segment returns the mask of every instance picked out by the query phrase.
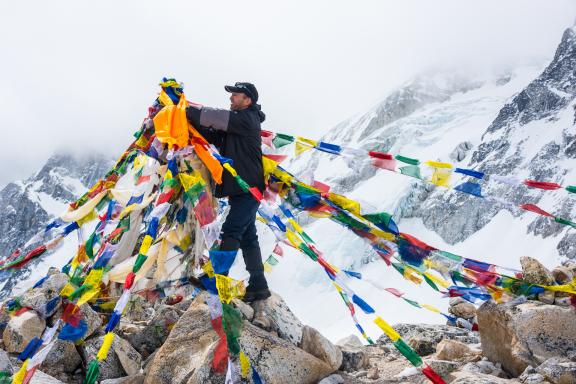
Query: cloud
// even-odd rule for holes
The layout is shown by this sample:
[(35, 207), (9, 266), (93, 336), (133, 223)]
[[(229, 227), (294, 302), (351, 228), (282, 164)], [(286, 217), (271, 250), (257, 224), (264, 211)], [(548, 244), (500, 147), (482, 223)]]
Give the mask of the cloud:
[(81, 152), (95, 150), (115, 156), (128, 144), (156, 93), (158, 81), (167, 74), (185, 83), (187, 98), (209, 105), (227, 107), (229, 101), (222, 85), (239, 81), (253, 81), (258, 87), (268, 129), (318, 136), (342, 120), (369, 107), (393, 87), (428, 67), (520, 65), (532, 60), (550, 60), (564, 29), (574, 21), (576, 6), (572, 1), (484, 0), (480, 2), (446, 1), (294, 1), (286, 2), (254, 1), (102, 1), (89, 4), (70, 1), (5, 2), (0, 11), (0, 50), (3, 58), (0, 62), (0, 124), (4, 144), (1, 153), (0, 186), (11, 180), (24, 178), (37, 169), (50, 154), (65, 147)]

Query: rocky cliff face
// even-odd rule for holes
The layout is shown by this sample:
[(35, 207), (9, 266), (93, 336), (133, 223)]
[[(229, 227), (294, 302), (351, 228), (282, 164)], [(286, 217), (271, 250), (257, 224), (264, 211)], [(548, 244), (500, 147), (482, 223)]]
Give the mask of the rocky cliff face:
[[(448, 74), (421, 76), (392, 93), (379, 104), (366, 113), (343, 122), (324, 137), (325, 141), (367, 150), (376, 150), (428, 160), (448, 161), (462, 168), (471, 168), (491, 174), (570, 184), (576, 179), (576, 142), (574, 109), (576, 92), (576, 30), (572, 27), (565, 32), (553, 58), (545, 68), (522, 68), (490, 76), (471, 76)], [(297, 169), (313, 169), (317, 178), (332, 185), (337, 191), (366, 200), (376, 208), (393, 212), (401, 224), (402, 218), (420, 219), (426, 228), (436, 233), (448, 244), (461, 243), (490, 223), (497, 214), (505, 210), (524, 223), (529, 234), (551, 239), (561, 256), (576, 258), (576, 235), (572, 229), (512, 207), (452, 192), (378, 170), (367, 161), (347, 161), (317, 152), (304, 155), (291, 165)], [(533, 203), (561, 217), (575, 218), (574, 199), (563, 190), (544, 193), (521, 186), (513, 187), (488, 179), (481, 182), (483, 194), (499, 197), (516, 204)]]
[[(77, 156), (66, 154), (56, 154), (50, 158), (38, 173), (24, 180), (9, 183), (0, 193), (0, 256), (7, 256), (41, 230), (52, 219), (64, 211), (69, 203), (77, 198), (110, 169), (113, 164), (112, 160), (101, 155)], [(32, 262), (29, 266), (14, 272), (0, 272), (0, 285), (4, 283), (0, 297), (6, 297), (17, 282), (29, 276), (36, 263)]]

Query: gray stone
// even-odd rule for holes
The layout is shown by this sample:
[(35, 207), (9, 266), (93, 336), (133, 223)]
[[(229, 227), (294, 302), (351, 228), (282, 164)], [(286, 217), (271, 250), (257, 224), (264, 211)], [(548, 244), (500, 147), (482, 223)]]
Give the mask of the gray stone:
[(436, 343), (431, 339), (427, 338), (423, 338), (414, 336), (408, 339), (408, 345), (414, 349), (416, 353), (422, 356), (426, 356), (432, 354), (436, 351)]
[(145, 327), (144, 329), (137, 333), (127, 335), (127, 338), (134, 348), (145, 358), (147, 357), (161, 346), (169, 335), (172, 328), (177, 322), (181, 315), (180, 311), (171, 306), (161, 305), (156, 312), (154, 316)]
[(546, 304), (554, 304), (555, 300), (555, 292), (551, 291), (546, 291), (539, 294), (538, 295), (538, 300)]
[(363, 344), (359, 338), (355, 335), (350, 335), (336, 342), (336, 345), (342, 347), (350, 348), (361, 347), (363, 346)]
[(81, 365), (82, 361), (80, 356), (74, 344), (70, 342), (61, 340), (56, 340), (54, 345), (41, 366), (40, 369), (46, 373), (53, 376), (58, 377), (63, 373), (67, 374), (72, 373)]
[(462, 318), (467, 320), (470, 319), (474, 318), (476, 314), (476, 307), (472, 304), (468, 302), (463, 302), (449, 307), (449, 312), (456, 316), (457, 317)]
[(279, 337), (290, 342), (295, 345), (299, 345), (302, 335), (302, 331), (303, 325), (297, 317), (292, 312), (281, 297), (273, 292), (272, 296), (260, 303), (262, 306), (261, 310), (270, 321), (270, 330), (277, 333)]
[(529, 365), (537, 366), (552, 357), (565, 355), (572, 351), (576, 350), (576, 314), (573, 309), (543, 304), (539, 302), (531, 301), (512, 308), (492, 302), (485, 302), (478, 311), (478, 317), (483, 353), (491, 361), (501, 363), (503, 369), (514, 377), (519, 376)]
[(343, 384), (345, 383), (344, 379), (341, 375), (335, 374), (333, 374), (325, 378), (318, 382), (318, 384)]
[(369, 357), (363, 348), (348, 348), (342, 347), (342, 363), (339, 369), (346, 372), (354, 372), (369, 367)]
[(465, 344), (454, 340), (443, 340), (436, 346), (436, 357), (441, 360), (455, 361), (463, 359), (472, 353), (471, 349)]
[(549, 383), (549, 381), (545, 379), (545, 377), (539, 373), (538, 373), (534, 367), (530, 366), (528, 366), (525, 370), (518, 378), (519, 381), (523, 384), (536, 384)]
[(574, 274), (572, 270), (565, 266), (558, 266), (552, 270), (552, 274), (556, 283), (559, 284), (566, 284), (571, 282), (574, 277)]
[(145, 376), (142, 374), (136, 374), (138, 375), (129, 376), (113, 379), (109, 379), (101, 381), (100, 384), (143, 384), (144, 382)]
[(39, 370), (37, 370), (32, 378), (29, 383), (32, 384), (63, 384), (65, 383)]
[(13, 373), (13, 369), (8, 355), (6, 351), (0, 349), (0, 372), (6, 372)]
[(569, 384), (576, 383), (576, 362), (571, 361), (557, 357), (554, 357), (547, 360), (542, 364), (536, 368), (536, 371), (546, 378), (546, 379), (555, 384)]
[(36, 312), (30, 310), (20, 314), (19, 316), (12, 317), (8, 323), (3, 333), (3, 339), (5, 348), (7, 352), (15, 352), (19, 353), (23, 351), (30, 341), (35, 337), (41, 337), (46, 325), (44, 319), (40, 318)]
[[(116, 334), (111, 347), (106, 359), (100, 363), (100, 376), (101, 380), (112, 379), (123, 377), (127, 375), (133, 375), (140, 372), (141, 357), (138, 353), (128, 342)], [(83, 346), (88, 361), (96, 358), (96, 355), (103, 342), (104, 336), (100, 336), (89, 339), (85, 342)]]
[(533, 284), (550, 285), (554, 283), (554, 279), (550, 271), (545, 267), (537, 260), (531, 257), (524, 256), (520, 258), (520, 262), (522, 266), (523, 275), (523, 279), (527, 282)]
[(300, 348), (323, 361), (335, 370), (338, 370), (342, 363), (342, 352), (338, 347), (334, 345), (314, 328), (308, 326), (304, 326), (302, 332), (302, 336)]
[(84, 338), (87, 339), (98, 331), (102, 325), (102, 320), (99, 314), (92, 309), (89, 304), (85, 303), (80, 308), (82, 314), (82, 318), (87, 322), (88, 328), (87, 332)]

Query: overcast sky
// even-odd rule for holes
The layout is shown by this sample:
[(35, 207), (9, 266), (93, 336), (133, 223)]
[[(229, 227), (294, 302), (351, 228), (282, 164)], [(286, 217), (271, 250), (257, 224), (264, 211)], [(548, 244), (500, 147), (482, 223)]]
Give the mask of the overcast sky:
[(0, 187), (13, 180), (25, 178), (38, 169), (51, 154), (58, 150), (97, 151), (116, 156), (126, 147), (157, 93), (159, 80), (164, 76), (173, 76), (184, 83), (187, 98), (207, 105), (228, 107), (228, 96), (222, 85), (251, 80), (259, 89), (262, 107), (269, 117), (262, 128), (316, 137), (351, 115), (366, 110), (393, 88), (427, 67), (468, 66), (472, 63), (492, 68), (504, 65), (513, 66), (551, 58), (565, 28), (573, 24), (576, 14), (576, 3), (572, 0), (354, 1), (237, 1), (159, 1), (135, 0), (86, 2), (78, 1), (3, 1), (0, 6), (0, 128), (2, 135)]

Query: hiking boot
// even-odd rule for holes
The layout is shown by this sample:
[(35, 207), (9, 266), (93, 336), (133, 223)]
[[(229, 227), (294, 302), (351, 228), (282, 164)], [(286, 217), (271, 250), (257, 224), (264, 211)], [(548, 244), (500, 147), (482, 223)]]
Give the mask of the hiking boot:
[(266, 306), (266, 300), (256, 300), (252, 303), (252, 307), (254, 310), (254, 316), (252, 322), (252, 324), (264, 330), (269, 331), (271, 327), (271, 321), (267, 315), (265, 310)]
[(251, 303), (257, 301), (265, 300), (271, 296), (271, 293), (268, 288), (266, 288), (258, 290), (249, 290), (249, 286), (242, 300), (247, 303)]

